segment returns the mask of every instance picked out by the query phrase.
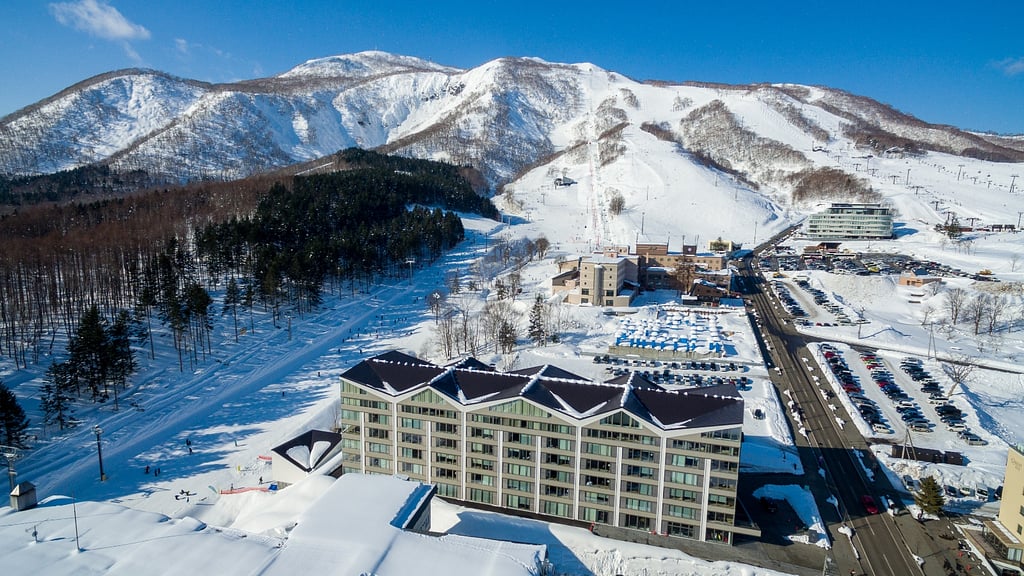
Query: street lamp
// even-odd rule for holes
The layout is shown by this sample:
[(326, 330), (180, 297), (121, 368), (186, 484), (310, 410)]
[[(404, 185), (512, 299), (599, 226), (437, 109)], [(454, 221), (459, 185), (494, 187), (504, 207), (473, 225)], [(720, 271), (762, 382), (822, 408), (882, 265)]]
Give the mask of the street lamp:
[(96, 436), (98, 458), (99, 464), (100, 480), (104, 482), (106, 478), (104, 473), (102, 455), (102, 450), (101, 439), (102, 429), (98, 425), (94, 425), (92, 429)]

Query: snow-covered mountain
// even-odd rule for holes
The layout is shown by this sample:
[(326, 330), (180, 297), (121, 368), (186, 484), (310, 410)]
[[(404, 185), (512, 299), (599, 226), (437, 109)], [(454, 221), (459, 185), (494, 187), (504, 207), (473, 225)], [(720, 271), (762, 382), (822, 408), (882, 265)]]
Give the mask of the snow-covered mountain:
[[(609, 162), (646, 144), (621, 141), (621, 126), (658, 126), (681, 135), (680, 144), (723, 166), (733, 165), (759, 185), (779, 186), (763, 172), (796, 170), (811, 164), (799, 155), (816, 143), (823, 146), (840, 139), (915, 147), (1000, 160), (1024, 158), (1020, 140), (972, 134), (951, 127), (926, 124), (867, 98), (825, 88), (785, 85), (734, 86), (703, 84), (640, 83), (590, 64), (565, 65), (529, 58), (503, 58), (466, 71), (413, 58), (373, 51), (311, 60), (275, 77), (214, 86), (149, 70), (123, 70), (91, 78), (0, 120), (0, 173), (37, 175), (97, 162), (109, 162), (115, 169), (141, 169), (173, 179), (234, 178), (324, 156), (348, 146), (383, 147), (390, 152), (475, 165), (496, 185), (510, 180), (523, 169), (588, 142), (603, 141), (602, 161)], [(767, 166), (756, 153), (747, 159), (714, 136), (737, 137), (759, 136), (770, 149), (785, 145), (797, 153), (782, 152), (786, 167)], [(711, 120), (701, 123), (687, 119), (714, 102)], [(766, 160), (778, 160), (778, 148)]]
[[(0, 120), (0, 173), (19, 175), (43, 174), (100, 162), (117, 171), (141, 169), (166, 182), (231, 179), (318, 159), (352, 146), (473, 166), (481, 172), (492, 189), (505, 192), (501, 204), (506, 211), (528, 218), (517, 196), (567, 175), (588, 192), (588, 237), (597, 242), (626, 242), (645, 229), (644, 217), (656, 218), (666, 210), (699, 205), (716, 213), (736, 214), (733, 225), (710, 224), (695, 211), (687, 224), (691, 234), (724, 234), (755, 239), (758, 221), (764, 233), (780, 229), (822, 200), (891, 199), (882, 186), (891, 176), (870, 158), (918, 158), (929, 152), (962, 156), (974, 175), (1001, 173), (1000, 163), (1024, 161), (1024, 139), (971, 133), (953, 127), (928, 124), (873, 100), (834, 89), (787, 84), (738, 86), (703, 83), (638, 82), (591, 64), (557, 64), (534, 58), (502, 58), (467, 71), (381, 51), (313, 59), (275, 77), (213, 85), (146, 70), (124, 70), (94, 77)], [(608, 209), (619, 195), (633, 213), (628, 222), (612, 222)]]

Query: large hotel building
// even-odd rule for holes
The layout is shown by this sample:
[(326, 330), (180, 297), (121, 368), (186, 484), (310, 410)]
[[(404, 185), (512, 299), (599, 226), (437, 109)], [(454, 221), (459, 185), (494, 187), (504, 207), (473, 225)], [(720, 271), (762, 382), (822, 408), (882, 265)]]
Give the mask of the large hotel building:
[(855, 203), (833, 203), (824, 212), (813, 214), (808, 217), (805, 229), (806, 235), (811, 238), (822, 239), (889, 239), (894, 238), (893, 225), (893, 215), (890, 209), (879, 204)]
[(343, 472), (391, 474), (434, 484), (442, 497), (561, 518), (731, 544), (735, 533), (760, 535), (755, 525), (736, 525), (736, 516), (743, 401), (732, 385), (676, 391), (665, 390), (635, 373), (600, 383), (549, 365), (503, 373), (472, 358), (446, 368), (394, 351), (361, 361), (341, 375)]

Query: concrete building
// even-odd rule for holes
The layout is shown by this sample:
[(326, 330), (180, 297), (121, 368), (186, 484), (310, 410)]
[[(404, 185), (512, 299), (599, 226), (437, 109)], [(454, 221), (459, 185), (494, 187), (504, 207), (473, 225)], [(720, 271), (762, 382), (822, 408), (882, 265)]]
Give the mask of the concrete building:
[(808, 220), (804, 231), (809, 238), (824, 239), (893, 239), (893, 226), (891, 209), (878, 204), (856, 203), (834, 203), (823, 212), (811, 215)]
[(550, 365), (500, 373), (472, 358), (446, 368), (394, 351), (362, 361), (341, 375), (343, 473), (397, 474), (436, 485), (442, 497), (562, 519), (648, 531), (706, 541), (731, 543), (735, 534), (760, 535), (756, 526), (737, 520), (737, 498), (743, 402), (733, 386), (717, 386), (688, 391), (667, 391), (634, 373), (605, 382), (595, 382)]
[[(695, 279), (701, 279), (729, 290), (731, 278), (727, 265), (727, 256), (723, 253), (698, 253), (695, 245), (684, 245), (682, 252), (669, 252), (668, 244), (645, 243), (637, 245), (635, 252), (628, 253), (628, 246), (607, 247), (599, 254), (585, 256), (559, 264), (558, 274), (552, 278), (552, 291), (557, 292), (566, 292), (566, 302), (572, 304), (588, 304), (602, 306), (629, 306), (639, 290), (671, 289), (688, 292)], [(681, 269), (689, 274), (680, 274)]]
[(983, 521), (983, 528), (980, 534), (973, 531), (964, 531), (965, 536), (971, 539), (977, 548), (983, 550), (987, 560), (994, 568), (996, 573), (1011, 575), (1024, 573), (1024, 495), (1024, 447), (1017, 445), (1009, 448), (1002, 493), (997, 519)]

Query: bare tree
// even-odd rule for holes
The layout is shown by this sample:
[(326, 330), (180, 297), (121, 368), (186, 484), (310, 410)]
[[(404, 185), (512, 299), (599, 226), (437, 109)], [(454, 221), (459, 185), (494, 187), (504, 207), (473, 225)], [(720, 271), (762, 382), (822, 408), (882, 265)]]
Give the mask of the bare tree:
[(433, 290), (425, 299), (429, 309), (435, 318), (435, 323), (438, 323), (440, 318), (441, 313), (444, 307), (445, 297), (443, 293), (439, 290)]
[(489, 340), (494, 343), (496, 354), (511, 348), (509, 341), (514, 345), (514, 341), (517, 336), (516, 326), (519, 320), (519, 314), (512, 303), (507, 300), (488, 301), (483, 310), (483, 326)]
[(951, 324), (955, 325), (959, 322), (960, 316), (963, 311), (968, 296), (967, 291), (961, 288), (952, 288), (945, 293), (944, 301), (945, 307), (949, 314)]
[(1009, 305), (1008, 299), (1000, 295), (993, 295), (989, 300), (985, 316), (988, 334), (992, 334), (1002, 319)]
[(521, 284), (522, 280), (521, 275), (517, 272), (511, 272), (505, 276), (505, 284), (507, 287), (507, 297), (513, 301), (521, 290)]
[(550, 242), (545, 236), (541, 236), (536, 239), (535, 244), (537, 252), (538, 257), (541, 259), (545, 258), (547, 253), (550, 248)]
[(931, 315), (935, 312), (934, 308), (930, 305), (927, 305), (922, 308), (922, 315), (921, 326), (927, 326), (929, 323)]
[(625, 207), (625, 199), (620, 192), (614, 190), (609, 200), (608, 209), (611, 214), (616, 216), (622, 213)]
[(457, 294), (461, 292), (462, 275), (460, 270), (456, 268), (447, 271), (445, 275), (445, 284), (450, 294)]
[(976, 367), (974, 363), (978, 359), (964, 355), (959, 355), (949, 362), (942, 362), (942, 368), (945, 374), (951, 379), (953, 383), (947, 396), (947, 400), (955, 393), (956, 389), (968, 381)]
[(1011, 272), (1014, 272), (1020, 260), (1020, 255), (1015, 253), (1011, 256), (1010, 260), (1011, 266)]
[(968, 299), (963, 308), (963, 314), (966, 320), (971, 323), (975, 335), (979, 334), (981, 330), (981, 325), (983, 321), (987, 316), (990, 303), (990, 297), (986, 294), (979, 293), (972, 298)]

